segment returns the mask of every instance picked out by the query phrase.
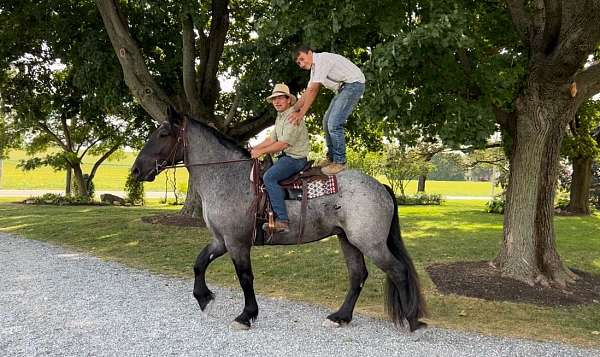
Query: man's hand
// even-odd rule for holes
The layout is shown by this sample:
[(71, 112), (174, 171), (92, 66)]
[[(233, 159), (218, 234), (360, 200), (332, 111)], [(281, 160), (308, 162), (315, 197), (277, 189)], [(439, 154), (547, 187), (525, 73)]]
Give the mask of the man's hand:
[(256, 149), (252, 148), (250, 154), (251, 154), (251, 158), (255, 159), (260, 157), (263, 154), (261, 150), (260, 149)]
[(289, 115), (288, 120), (291, 123), (297, 126), (300, 124), (301, 120), (303, 120), (304, 116), (304, 113), (300, 110), (296, 111), (291, 111), (293, 112)]

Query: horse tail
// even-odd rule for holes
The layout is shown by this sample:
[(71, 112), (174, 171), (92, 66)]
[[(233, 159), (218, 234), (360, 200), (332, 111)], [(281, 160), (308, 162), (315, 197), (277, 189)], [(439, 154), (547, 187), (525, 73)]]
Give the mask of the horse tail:
[(390, 228), (387, 240), (387, 246), (392, 254), (405, 268), (401, 270), (406, 272), (405, 282), (399, 281), (396, 285), (388, 273), (385, 285), (385, 300), (386, 310), (389, 316), (396, 325), (402, 325), (406, 319), (412, 332), (425, 324), (418, 321), (418, 319), (427, 315), (426, 303), (422, 294), (417, 273), (412, 260), (408, 254), (402, 241), (399, 223), (397, 201), (393, 191), (389, 186), (384, 185), (386, 189), (392, 198), (394, 205), (394, 210)]

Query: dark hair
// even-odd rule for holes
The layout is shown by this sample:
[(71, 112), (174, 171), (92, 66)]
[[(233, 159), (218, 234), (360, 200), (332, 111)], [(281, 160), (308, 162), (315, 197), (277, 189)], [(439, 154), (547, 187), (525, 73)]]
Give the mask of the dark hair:
[(303, 44), (296, 46), (293, 52), (293, 58), (295, 61), (300, 54), (301, 53), (307, 53), (310, 51), (314, 52), (314, 51), (310, 46)]

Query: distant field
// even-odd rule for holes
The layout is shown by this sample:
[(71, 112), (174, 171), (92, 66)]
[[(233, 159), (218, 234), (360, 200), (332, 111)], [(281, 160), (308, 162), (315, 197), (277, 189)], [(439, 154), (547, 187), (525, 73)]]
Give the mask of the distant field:
[[(4, 160), (2, 175), (0, 179), (0, 189), (50, 189), (59, 190), (65, 187), (65, 172), (57, 172), (47, 167), (25, 172), (16, 167), (19, 161), (27, 157), (23, 151), (15, 151), (10, 154), (8, 160)], [(110, 160), (101, 165), (97, 172), (94, 183), (97, 190), (105, 190), (118, 191), (123, 190), (127, 175), (137, 153), (123, 153), (115, 160)], [(488, 182), (446, 181), (427, 181), (425, 190), (429, 193), (437, 193), (448, 196), (492, 196), (492, 185)], [(164, 191), (166, 176), (164, 172), (151, 183), (144, 183), (145, 191)], [(182, 191), (186, 189), (188, 176), (186, 169), (176, 169), (176, 180), (178, 189)], [(84, 172), (89, 172), (93, 164), (93, 157), (84, 161)], [(412, 194), (416, 192), (416, 182), (412, 180), (409, 184), (407, 192)], [(499, 193), (500, 189), (496, 188), (494, 193)], [(168, 174), (172, 177), (172, 171)]]
[[(23, 151), (15, 151), (10, 154), (8, 160), (4, 160), (2, 177), (0, 179), (0, 189), (64, 189), (65, 185), (65, 171), (55, 171), (50, 168), (46, 167), (26, 172), (16, 167), (19, 162), (27, 157)], [(110, 190), (118, 191), (123, 190), (128, 173), (136, 156), (136, 153), (122, 153), (117, 160), (113, 160), (107, 161), (100, 166), (96, 174), (94, 181), (96, 190)], [(165, 191), (165, 175), (163, 172), (153, 183), (145, 183), (144, 187), (146, 191)], [(178, 189), (186, 189), (188, 177), (186, 169), (176, 169), (176, 180)], [(95, 162), (94, 158), (84, 159), (83, 172), (89, 172)], [(168, 174), (172, 177), (172, 171)]]

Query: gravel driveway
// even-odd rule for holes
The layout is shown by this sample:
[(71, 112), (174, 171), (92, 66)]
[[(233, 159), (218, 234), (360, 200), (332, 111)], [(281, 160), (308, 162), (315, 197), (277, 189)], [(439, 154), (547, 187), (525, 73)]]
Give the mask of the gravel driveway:
[(242, 291), (213, 288), (218, 298), (209, 316), (202, 316), (192, 296), (192, 281), (158, 276), (47, 244), (0, 233), (0, 356), (79, 356), (132, 355), (253, 356), (386, 356), (399, 355), (424, 356), (600, 356), (600, 350), (587, 350), (559, 344), (490, 337), (431, 328), (418, 340), (395, 330), (389, 322), (358, 316), (349, 327), (335, 329), (320, 326), (329, 311), (319, 307), (258, 296), (261, 310), (258, 321), (250, 331), (232, 331), (228, 325), (242, 309)]

